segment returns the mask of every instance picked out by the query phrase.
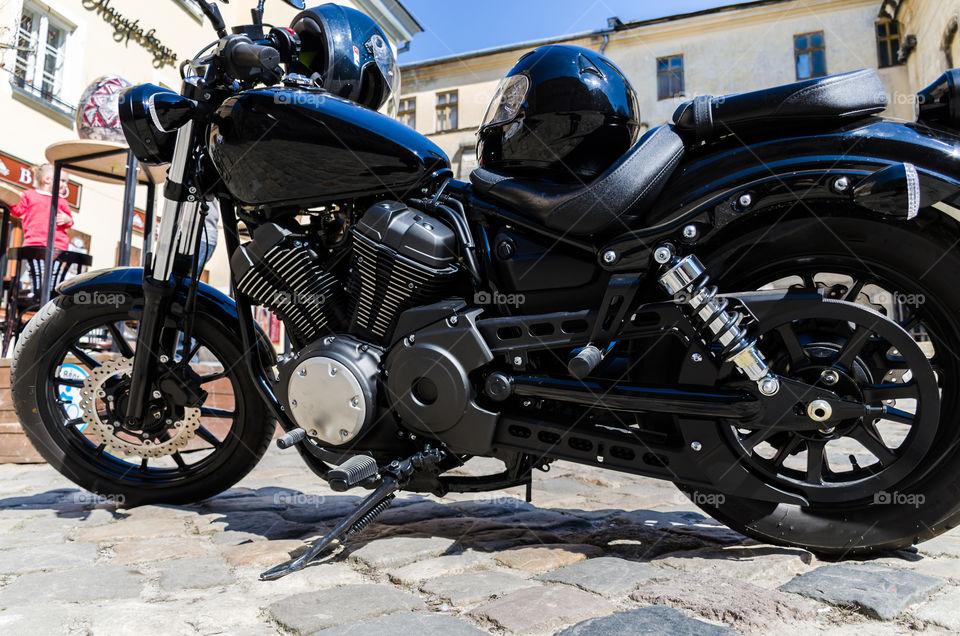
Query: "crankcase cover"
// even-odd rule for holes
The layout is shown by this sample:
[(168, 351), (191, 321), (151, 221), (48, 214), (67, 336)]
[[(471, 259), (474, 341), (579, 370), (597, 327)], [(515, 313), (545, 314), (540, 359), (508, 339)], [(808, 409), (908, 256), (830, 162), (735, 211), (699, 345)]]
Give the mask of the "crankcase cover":
[(321, 343), (297, 354), (296, 358), (286, 365), (286, 400), (288, 411), (296, 422), (312, 438), (331, 445), (340, 445), (356, 439), (372, 421), (376, 408), (376, 395), (379, 358), (379, 350), (343, 336), (326, 337)]

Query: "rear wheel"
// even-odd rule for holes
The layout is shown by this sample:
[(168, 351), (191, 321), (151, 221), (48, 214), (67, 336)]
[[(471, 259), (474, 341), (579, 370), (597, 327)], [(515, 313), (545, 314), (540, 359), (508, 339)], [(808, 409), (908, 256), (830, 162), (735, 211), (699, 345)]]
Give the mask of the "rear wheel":
[[(896, 223), (844, 211), (829, 213), (816, 217), (795, 217), (735, 238), (703, 258), (723, 291), (799, 287), (823, 289), (825, 296), (866, 305), (898, 323), (912, 338), (900, 348), (913, 352), (914, 360), (890, 341), (897, 336), (839, 321), (809, 318), (777, 326), (762, 336), (761, 347), (777, 373), (790, 373), (809, 383), (826, 381), (839, 392), (883, 408), (878, 415), (820, 431), (763, 435), (721, 423), (730, 445), (756, 479), (806, 496), (809, 506), (770, 503), (734, 497), (693, 498), (706, 512), (738, 531), (761, 541), (802, 546), (821, 553), (844, 555), (902, 548), (936, 536), (960, 523), (960, 452), (960, 416), (956, 407), (960, 389), (960, 299), (955, 282), (960, 279), (960, 258), (955, 247), (960, 231), (954, 222), (930, 211), (911, 223)], [(923, 405), (936, 403), (941, 402), (934, 416)]]
[(207, 394), (201, 404), (190, 406), (161, 386), (151, 388), (145, 413), (136, 424), (125, 423), (125, 409), (136, 339), (138, 312), (127, 294), (90, 294), (83, 299), (109, 302), (76, 302), (72, 296), (62, 296), (46, 304), (28, 325), (18, 343), (11, 368), (12, 390), (17, 415), (32, 444), (53, 467), (78, 485), (128, 506), (162, 503), (181, 504), (206, 499), (232, 486), (253, 468), (267, 448), (274, 427), (243, 364), (241, 351), (228, 326), (218, 323), (203, 312), (197, 312), (191, 338), (186, 341), (181, 331), (167, 328), (165, 342), (175, 342), (171, 364), (186, 367), (179, 375), (192, 377), (199, 389)]

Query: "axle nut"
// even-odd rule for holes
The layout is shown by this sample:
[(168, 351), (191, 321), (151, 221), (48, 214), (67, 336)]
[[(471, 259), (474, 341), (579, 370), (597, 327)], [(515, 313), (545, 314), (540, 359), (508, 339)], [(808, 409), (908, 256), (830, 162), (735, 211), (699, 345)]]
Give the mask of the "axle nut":
[(832, 407), (826, 400), (818, 399), (809, 403), (807, 407), (807, 414), (810, 419), (817, 422), (824, 422), (829, 420), (832, 416)]

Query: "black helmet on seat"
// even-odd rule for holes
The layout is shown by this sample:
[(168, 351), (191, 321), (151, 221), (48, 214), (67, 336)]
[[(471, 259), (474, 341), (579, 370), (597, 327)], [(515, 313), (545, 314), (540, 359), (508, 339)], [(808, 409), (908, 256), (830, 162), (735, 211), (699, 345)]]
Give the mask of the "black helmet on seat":
[(548, 45), (536, 49), (524, 55), (501, 82), (488, 109), (478, 134), (478, 157), (481, 167), (514, 176), (536, 176), (560, 182), (587, 182), (605, 170), (627, 151), (636, 139), (639, 128), (638, 106), (635, 93), (626, 77), (610, 60), (590, 49), (567, 45)]
[(400, 91), (400, 75), (395, 55), (382, 29), (366, 14), (351, 8), (329, 3), (299, 13), (291, 23), (291, 27), (300, 37), (302, 44), (299, 60), (290, 70), (310, 76), (316, 72), (322, 79), (324, 88), (331, 93), (377, 110), (390, 99), (394, 106)]

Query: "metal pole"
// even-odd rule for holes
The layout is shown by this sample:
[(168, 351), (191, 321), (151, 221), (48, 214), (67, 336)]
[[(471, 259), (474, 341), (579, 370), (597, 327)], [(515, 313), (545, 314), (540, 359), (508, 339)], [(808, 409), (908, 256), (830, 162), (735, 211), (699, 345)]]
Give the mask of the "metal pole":
[(7, 256), (7, 252), (9, 239), (10, 221), (10, 216), (11, 212), (10, 207), (4, 204), (2, 207), (2, 227), (0, 227), (0, 281), (6, 278)]
[(143, 243), (141, 254), (141, 265), (145, 270), (147, 266), (147, 259), (152, 247), (153, 230), (153, 226), (155, 210), (155, 196), (156, 186), (151, 179), (147, 187), (147, 200), (145, 212)]
[(138, 163), (132, 149), (128, 153), (125, 183), (124, 200), (120, 244), (118, 252), (118, 265), (125, 267), (130, 265), (130, 257), (132, 237), (133, 217), (134, 212), (137, 181), (137, 173)]
[(62, 169), (62, 161), (54, 161), (53, 184), (51, 188), (51, 202), (44, 270), (43, 275), (43, 287), (41, 297), (41, 305), (45, 305), (50, 300), (52, 289), (52, 283), (56, 224), (59, 202), (59, 186)]

